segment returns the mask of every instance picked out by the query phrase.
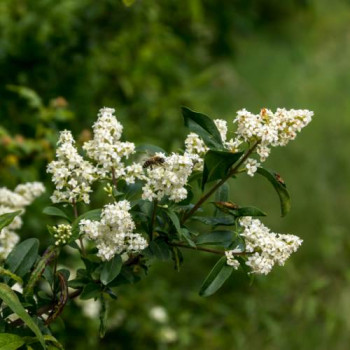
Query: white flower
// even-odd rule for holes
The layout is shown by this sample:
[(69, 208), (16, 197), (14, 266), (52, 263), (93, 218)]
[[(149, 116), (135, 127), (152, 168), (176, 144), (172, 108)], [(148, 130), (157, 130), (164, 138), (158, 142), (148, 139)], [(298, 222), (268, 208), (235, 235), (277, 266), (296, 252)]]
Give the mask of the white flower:
[(77, 150), (74, 145), (75, 142), (70, 131), (65, 130), (60, 133), (58, 144), (58, 148), (56, 152), (57, 160), (50, 163), (47, 168), (48, 173), (52, 174), (52, 180), (56, 186), (56, 189), (51, 197), (53, 203), (67, 202), (70, 203), (82, 201), (88, 204), (90, 201), (89, 194), (92, 192), (91, 185), (96, 179), (95, 169), (92, 164), (85, 160), (79, 155)]
[(237, 252), (235, 250), (231, 250), (229, 251), (225, 251), (225, 253), (227, 260), (227, 264), (233, 267), (237, 270), (238, 269), (240, 265), (239, 261), (235, 259), (235, 255), (233, 255)]
[(257, 170), (260, 165), (261, 164), (254, 159), (250, 158), (246, 161), (245, 165), (246, 171), (247, 169), (247, 174), (250, 176), (254, 176)]
[[(247, 255), (246, 265), (251, 268), (251, 273), (264, 274), (268, 274), (276, 263), (282, 266), (292, 253), (296, 251), (302, 243), (302, 240), (297, 236), (286, 234), (277, 234), (272, 232), (257, 219), (249, 217), (240, 218), (240, 224), (243, 228), (243, 232), (239, 235), (245, 239), (245, 252), (252, 253)], [(227, 257), (227, 263), (235, 267), (236, 261), (234, 258), (236, 251), (233, 250), (225, 252)]]
[(155, 306), (150, 309), (149, 314), (152, 319), (160, 323), (166, 323), (168, 320), (168, 316), (167, 312), (165, 308), (161, 306)]
[[(136, 168), (135, 166), (129, 170), (125, 169), (125, 165), (122, 159), (128, 157), (135, 152), (135, 145), (130, 142), (124, 142), (120, 141), (123, 129), (123, 126), (118, 121), (114, 115), (115, 110), (111, 108), (101, 108), (98, 115), (98, 120), (94, 123), (93, 128), (94, 138), (83, 145), (83, 149), (85, 149), (89, 157), (96, 162), (99, 175), (103, 178), (108, 176), (112, 176), (112, 171), (114, 171), (114, 176), (117, 178), (123, 178), (125, 175), (130, 184), (134, 180)], [(128, 175), (128, 171), (132, 173), (134, 170), (134, 175)]]
[(20, 210), (22, 211), (20, 215), (17, 215), (11, 223), (0, 231), (0, 261), (5, 259), (14, 247), (19, 242), (19, 236), (13, 231), (22, 227), (22, 220), (20, 216), (25, 212), (24, 208), (30, 204), (45, 191), (43, 184), (38, 182), (34, 182), (32, 183), (27, 183), (19, 185), (12, 191), (4, 187), (0, 188), (0, 215), (14, 212)]
[(188, 179), (192, 172), (193, 166), (193, 159), (189, 156), (187, 154), (181, 155), (174, 153), (167, 157), (161, 153), (156, 153), (156, 156), (164, 158), (164, 162), (160, 165), (147, 168), (146, 171), (146, 183), (143, 187), (143, 191), (142, 198), (146, 200), (152, 201), (155, 199), (161, 200), (164, 196), (168, 196), (170, 200), (177, 202), (181, 201), (187, 197), (187, 191), (185, 187), (187, 183)]
[(116, 254), (129, 253), (134, 253), (139, 252), (146, 248), (148, 244), (146, 240), (138, 233), (133, 233), (135, 228), (135, 224), (129, 212), (130, 208), (130, 203), (126, 200), (107, 205), (103, 208), (100, 221), (82, 220), (79, 222), (81, 232), (86, 234), (88, 238), (95, 241), (98, 251), (98, 255), (103, 260), (111, 260)]

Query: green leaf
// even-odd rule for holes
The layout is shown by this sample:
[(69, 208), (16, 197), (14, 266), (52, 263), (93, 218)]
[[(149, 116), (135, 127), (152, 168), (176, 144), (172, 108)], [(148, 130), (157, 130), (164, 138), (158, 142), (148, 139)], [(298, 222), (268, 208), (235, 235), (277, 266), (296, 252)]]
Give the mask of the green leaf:
[(17, 282), (21, 284), (23, 284), (23, 279), (18, 276), (12, 273), (11, 271), (7, 270), (0, 266), (0, 275), (4, 275), (9, 277)]
[(194, 220), (199, 221), (207, 225), (216, 226), (222, 225), (223, 226), (233, 226), (235, 223), (235, 218), (231, 216), (213, 217), (203, 217), (195, 216), (191, 218)]
[(102, 338), (104, 337), (106, 332), (107, 314), (107, 307), (106, 302), (102, 293), (100, 298), (101, 308), (99, 317), (100, 321), (99, 334), (100, 338)]
[(71, 242), (77, 239), (79, 236), (80, 231), (79, 226), (80, 221), (83, 219), (95, 221), (99, 221), (100, 219), (102, 210), (100, 209), (96, 209), (89, 211), (81, 215), (77, 218), (74, 221), (72, 225), (72, 235), (70, 239), (69, 238), (69, 242)]
[(200, 136), (208, 147), (212, 149), (224, 149), (220, 133), (215, 124), (213, 120), (207, 116), (203, 114), (195, 112), (185, 107), (182, 107), (182, 112), (184, 119), (185, 126), (189, 128), (193, 132)]
[(50, 216), (54, 216), (61, 217), (69, 221), (69, 222), (71, 221), (68, 216), (64, 213), (64, 211), (56, 207), (51, 206), (47, 206), (43, 211), (43, 213)]
[(204, 160), (204, 166), (202, 182), (202, 188), (203, 190), (206, 183), (212, 181), (225, 178), (228, 174), (233, 164), (237, 162), (242, 156), (243, 152), (234, 153), (225, 151), (209, 150), (206, 154)]
[(201, 296), (207, 297), (215, 293), (224, 283), (230, 276), (234, 268), (231, 266), (227, 265), (226, 260), (226, 256), (220, 258), (216, 264), (210, 272), (203, 283), (200, 289), (199, 294)]
[(33, 296), (34, 288), (37, 282), (38, 282), (45, 270), (46, 266), (48, 266), (52, 260), (56, 258), (59, 250), (59, 248), (54, 246), (49, 246), (37, 263), (33, 272), (32, 273), (28, 282), (24, 289), (23, 294), (25, 297), (29, 297)]
[(0, 349), (3, 350), (16, 350), (22, 346), (25, 343), (23, 339), (19, 336), (15, 334), (3, 333), (1, 334), (0, 335)]
[(149, 250), (151, 254), (152, 255), (161, 260), (166, 260), (170, 259), (171, 255), (171, 252), (168, 244), (162, 239), (157, 238), (149, 243), (149, 247), (145, 250), (142, 252), (146, 254)]
[(257, 173), (258, 173), (263, 176), (272, 184), (276, 191), (279, 197), (280, 201), (281, 211), (281, 215), (282, 217), (286, 215), (290, 210), (291, 206), (291, 201), (290, 196), (285, 184), (281, 180), (280, 176), (278, 174), (264, 168), (259, 167), (257, 171)]
[(44, 349), (46, 349), (44, 338), (38, 326), (25, 310), (17, 296), (11, 288), (5, 284), (0, 283), (0, 297), (9, 308), (20, 317), (29, 328), (34, 332), (41, 344)]
[(234, 232), (229, 230), (216, 230), (218, 231), (213, 231), (209, 233), (200, 235), (197, 239), (196, 243), (200, 245), (201, 244), (217, 245), (222, 246), (226, 248), (232, 243)]
[(39, 242), (37, 238), (31, 238), (24, 241), (19, 244), (11, 251), (6, 260), (5, 264), (10, 271), (21, 277), (23, 277), (26, 273), (30, 271), (38, 256)]
[(119, 274), (121, 270), (122, 266), (123, 263), (121, 258), (120, 255), (115, 255), (113, 259), (104, 263), (102, 269), (100, 277), (101, 282), (105, 285), (107, 285), (115, 279)]
[(0, 215), (0, 231), (5, 227), (11, 224), (14, 219), (17, 215), (21, 214), (22, 212), (20, 209), (19, 211), (11, 212), (12, 213), (7, 213)]
[(253, 217), (266, 216), (266, 213), (255, 207), (243, 207), (233, 210), (229, 210), (231, 211), (229, 212), (238, 217), (250, 216)]
[(80, 297), (80, 299), (85, 300), (86, 300), (99, 297), (101, 292), (101, 288), (98, 284), (94, 283), (89, 283), (84, 287)]

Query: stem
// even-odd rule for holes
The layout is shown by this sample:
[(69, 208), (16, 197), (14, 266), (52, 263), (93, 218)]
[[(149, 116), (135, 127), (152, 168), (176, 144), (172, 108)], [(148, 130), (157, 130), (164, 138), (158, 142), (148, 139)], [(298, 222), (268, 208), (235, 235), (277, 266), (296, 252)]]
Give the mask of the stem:
[(184, 216), (182, 220), (182, 224), (188, 220), (201, 206), (213, 193), (231, 177), (238, 171), (240, 167), (247, 159), (253, 152), (257, 146), (259, 142), (260, 141), (256, 141), (256, 142), (246, 153), (240, 160), (235, 167), (231, 168), (231, 169), (227, 175), (227, 176), (222, 179), (215, 185), (204, 195), (200, 198), (193, 208), (187, 213)]
[[(224, 255), (225, 253), (224, 251), (207, 248), (197, 247), (193, 247), (185, 244), (179, 243), (172, 243), (169, 245), (173, 246), (190, 249), (194, 250), (207, 252), (215, 254)], [(251, 253), (243, 252), (238, 252), (233, 255), (242, 256), (246, 255)]]
[(153, 238), (153, 232), (155, 224), (156, 217), (156, 213), (157, 209), (158, 201), (157, 199), (154, 199), (153, 204), (153, 209), (151, 221), (150, 232), (150, 239), (152, 242)]
[[(72, 203), (74, 214), (75, 219), (77, 219), (79, 215), (78, 214), (77, 205), (75, 199), (74, 200), (73, 198)], [(85, 257), (86, 255), (86, 253), (82, 237), (79, 237), (79, 243), (80, 241), (82, 255)]]
[(112, 179), (113, 184), (116, 190), (117, 190), (117, 180), (115, 176), (115, 171), (114, 167), (111, 167)]

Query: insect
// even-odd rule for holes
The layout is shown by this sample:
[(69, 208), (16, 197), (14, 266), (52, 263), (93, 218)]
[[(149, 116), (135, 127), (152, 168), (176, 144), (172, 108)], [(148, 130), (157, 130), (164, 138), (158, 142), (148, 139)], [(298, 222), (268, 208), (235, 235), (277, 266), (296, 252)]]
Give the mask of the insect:
[(151, 170), (153, 166), (158, 165), (156, 166), (162, 165), (165, 161), (166, 160), (162, 157), (158, 156), (153, 156), (145, 161), (143, 165), (143, 168), (151, 168)]
[(285, 183), (282, 177), (277, 173), (275, 173), (275, 178), (277, 181), (278, 182), (283, 185), (285, 186)]

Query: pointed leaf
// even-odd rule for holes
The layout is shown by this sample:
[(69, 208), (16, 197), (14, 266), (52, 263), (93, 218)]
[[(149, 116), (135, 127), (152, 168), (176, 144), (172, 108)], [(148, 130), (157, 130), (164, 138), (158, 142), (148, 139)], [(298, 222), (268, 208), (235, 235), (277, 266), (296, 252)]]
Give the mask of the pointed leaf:
[(20, 209), (19, 211), (11, 212), (12, 213), (7, 213), (0, 215), (0, 231), (5, 227), (11, 224), (14, 219), (17, 215), (21, 214), (22, 211)]
[(19, 316), (28, 327), (34, 332), (41, 344), (44, 349), (46, 349), (45, 344), (43, 336), (38, 326), (25, 310), (17, 296), (11, 288), (5, 284), (0, 283), (0, 297), (4, 302), (15, 314)]
[(234, 268), (231, 266), (227, 265), (225, 256), (221, 257), (216, 264), (210, 272), (200, 288), (199, 295), (206, 297), (211, 295), (215, 293), (224, 283), (231, 275)]
[(43, 211), (43, 213), (50, 216), (54, 216), (61, 217), (69, 221), (69, 222), (71, 221), (67, 215), (66, 216), (65, 212), (60, 209), (56, 207), (51, 206), (47, 206)]
[(107, 285), (115, 279), (119, 274), (121, 270), (122, 266), (123, 263), (121, 258), (120, 255), (115, 255), (111, 260), (104, 263), (102, 269), (100, 277), (101, 282), (105, 285)]
[(279, 197), (280, 201), (281, 211), (281, 215), (282, 217), (286, 215), (290, 210), (291, 206), (291, 201), (290, 196), (285, 184), (284, 183), (281, 179), (281, 178), (278, 174), (264, 168), (259, 167), (257, 171), (257, 173), (258, 173), (263, 176), (272, 184), (276, 191)]
[(202, 182), (202, 189), (204, 189), (205, 184), (208, 182), (220, 179), (222, 179), (227, 176), (229, 171), (234, 163), (236, 163), (242, 156), (243, 152), (234, 153), (225, 151), (210, 150), (205, 154), (203, 175)]
[(39, 242), (37, 238), (31, 238), (24, 241), (19, 244), (11, 251), (6, 260), (5, 264), (10, 271), (21, 277), (23, 277), (32, 267), (36, 260), (38, 256)]
[(220, 133), (215, 124), (213, 120), (207, 116), (203, 114), (195, 112), (185, 107), (182, 107), (182, 112), (184, 119), (185, 126), (186, 126), (193, 132), (200, 136), (208, 147), (214, 149), (224, 149)]
[(217, 217), (203, 217), (195, 216), (191, 218), (194, 220), (196, 220), (201, 222), (207, 225), (218, 226), (220, 225), (225, 226), (231, 226), (235, 224), (235, 218), (231, 216), (225, 215), (227, 216)]
[(0, 349), (3, 350), (16, 350), (18, 349), (25, 343), (23, 339), (19, 336), (15, 334), (3, 333), (1, 334), (0, 335)]
[(234, 232), (229, 230), (216, 230), (218, 231), (213, 231), (209, 233), (200, 235), (197, 239), (196, 242), (198, 245), (202, 244), (217, 245), (222, 246), (226, 248), (232, 243), (234, 235)]

